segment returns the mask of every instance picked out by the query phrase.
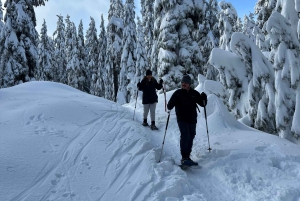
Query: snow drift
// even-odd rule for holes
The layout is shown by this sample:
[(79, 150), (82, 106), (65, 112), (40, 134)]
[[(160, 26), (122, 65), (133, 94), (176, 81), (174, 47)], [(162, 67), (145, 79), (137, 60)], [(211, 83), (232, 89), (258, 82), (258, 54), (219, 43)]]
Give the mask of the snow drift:
[[(213, 151), (209, 153), (205, 150), (208, 148), (204, 114), (202, 108), (198, 120), (197, 133), (192, 154), (192, 158), (200, 163), (201, 169), (183, 171), (174, 163), (179, 163), (180, 158), (179, 147), (179, 133), (174, 112), (172, 110), (163, 153), (163, 159), (161, 163), (157, 163), (164, 134), (167, 115), (164, 106), (163, 95), (159, 95), (156, 120), (160, 131), (153, 131), (141, 126), (142, 114), (142, 103), (138, 100), (135, 120), (133, 120), (134, 103), (127, 104), (122, 106), (107, 100), (89, 95), (62, 84), (47, 82), (31, 82), (0, 90), (0, 196), (0, 200), (118, 200), (183, 200), (187, 201), (212, 200), (300, 200), (300, 147), (284, 139), (254, 130), (236, 121), (228, 112), (222, 103), (216, 96), (210, 95), (207, 108), (209, 132)], [(173, 91), (167, 93), (167, 100), (172, 95)]]

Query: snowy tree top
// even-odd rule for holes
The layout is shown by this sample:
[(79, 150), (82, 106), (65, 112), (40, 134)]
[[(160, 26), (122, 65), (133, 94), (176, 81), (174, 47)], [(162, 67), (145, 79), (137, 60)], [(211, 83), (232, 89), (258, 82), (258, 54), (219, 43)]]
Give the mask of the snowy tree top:
[(122, 19), (120, 18), (118, 18), (114, 16), (113, 15), (109, 22), (107, 26), (110, 26), (111, 24), (115, 25), (118, 29), (124, 29), (124, 24)]

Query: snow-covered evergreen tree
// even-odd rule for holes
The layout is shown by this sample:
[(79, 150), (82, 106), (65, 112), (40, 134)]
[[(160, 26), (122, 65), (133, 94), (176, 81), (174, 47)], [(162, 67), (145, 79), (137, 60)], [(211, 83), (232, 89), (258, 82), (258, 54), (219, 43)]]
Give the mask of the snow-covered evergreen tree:
[(286, 18), (291, 25), (292, 30), (297, 33), (297, 28), (299, 17), (298, 18), (298, 13), (295, 8), (295, 0), (290, 1), (286, 0), (277, 0), (276, 6), (274, 10), (278, 12)]
[(0, 33), (4, 25), (3, 20), (3, 14), (2, 5), (2, 1), (0, 0)]
[(87, 52), (85, 46), (84, 40), (83, 25), (83, 24), (81, 19), (78, 28), (78, 35), (77, 39), (78, 51), (79, 69), (78, 70), (78, 89), (82, 91), (89, 92), (86, 86), (87, 86), (87, 75), (85, 70), (87, 65)]
[(149, 67), (149, 65), (146, 52), (144, 36), (143, 27), (139, 17), (137, 17), (137, 37), (136, 54), (136, 58), (135, 75), (132, 84), (133, 85), (132, 100), (134, 100), (138, 97), (136, 97), (137, 91), (138, 90), (136, 86), (138, 82), (140, 82), (144, 77), (146, 71)]
[[(2, 5), (2, 1), (0, 0), (0, 35), (2, 30), (2, 29), (4, 25), (3, 20), (3, 16)], [(0, 89), (2, 86), (3, 74), (3, 70), (0, 63)], [(1, 56), (0, 58), (1, 60)]]
[[(276, 93), (275, 97), (276, 115), (276, 127), (280, 137), (295, 141), (293, 137), (291, 132), (292, 122), (294, 114), (296, 102), (296, 95), (298, 87), (299, 79), (299, 67), (300, 51), (299, 42), (296, 35), (295, 31), (292, 27), (288, 19), (276, 11), (272, 13), (272, 14), (266, 24), (266, 29), (268, 33), (270, 39), (271, 49), (270, 58), (269, 58), (274, 65), (275, 71), (275, 83)], [(294, 7), (289, 9), (296, 9)], [(289, 11), (285, 8), (284, 10)]]
[(135, 8), (133, 0), (126, 0), (124, 8), (124, 20), (123, 43), (123, 49), (121, 59), (121, 68), (119, 76), (119, 88), (117, 96), (117, 102), (121, 104), (129, 103), (131, 96), (133, 95), (135, 86), (134, 85), (135, 68), (136, 56), (136, 34), (135, 13), (134, 8)]
[(65, 39), (65, 45), (66, 61), (68, 66), (69, 60), (70, 62), (72, 55), (71, 57), (72, 53), (71, 54), (72, 50), (72, 22), (70, 21), (70, 17), (71, 16), (67, 15), (65, 21), (65, 37), (64, 35)]
[(86, 36), (86, 41), (85, 46), (87, 50), (88, 55), (88, 69), (86, 69), (88, 80), (90, 80), (90, 85), (88, 88), (90, 89), (90, 93), (93, 95), (95, 95), (96, 86), (98, 78), (97, 76), (98, 70), (98, 58), (99, 54), (98, 45), (97, 31), (94, 19), (91, 16), (90, 20), (91, 19), (88, 30), (87, 29)]
[(274, 72), (271, 64), (265, 57), (251, 39), (241, 33), (233, 33), (230, 44), (230, 49), (232, 52), (223, 50), (218, 48), (213, 49), (210, 59), (210, 63), (216, 67), (219, 70), (220, 80), (229, 93), (228, 107), (233, 114), (244, 123), (248, 125), (270, 133), (275, 133), (275, 107), (273, 102), (275, 93), (274, 84)]
[(214, 48), (211, 53), (210, 60), (209, 59), (210, 64), (214, 66), (219, 72), (219, 77), (220, 81), (224, 87), (228, 90), (229, 94), (229, 100), (227, 106), (237, 119), (242, 118), (244, 114), (247, 114), (247, 109), (245, 109), (241, 99), (243, 99), (243, 97), (247, 97), (248, 77), (247, 79), (246, 65), (239, 56), (229, 51), (224, 50), (220, 48)]
[(99, 47), (98, 70), (98, 78), (96, 86), (95, 95), (98, 96), (104, 97), (105, 96), (105, 92), (104, 77), (108, 75), (106, 75), (105, 64), (105, 57), (107, 46), (107, 37), (105, 28), (104, 23), (103, 15), (101, 15), (101, 21), (99, 39)]
[(257, 25), (257, 23), (256, 23), (252, 33), (255, 37), (255, 42), (258, 47), (259, 47), (262, 52), (266, 52), (269, 51), (270, 46), (269, 45), (267, 41), (266, 42), (266, 37), (264, 33)]
[[(297, 68), (293, 68), (294, 71), (292, 71), (292, 84), (294, 87), (296, 94), (296, 99), (295, 112), (293, 118), (291, 131), (293, 136), (297, 141), (299, 145), (300, 143), (300, 125), (298, 122), (298, 121), (300, 117), (300, 86), (299, 79), (296, 78), (300, 78), (300, 70)], [(295, 9), (298, 13), (298, 17), (299, 17), (300, 9), (300, 0), (295, 0)], [(298, 41), (300, 38), (300, 18), (298, 21), (298, 25), (297, 29)], [(294, 65), (297, 66), (299, 66), (299, 62), (298, 65)]]
[(253, 31), (253, 35), (255, 36), (256, 45), (264, 52), (268, 52), (270, 48), (268, 40), (270, 39), (266, 38), (265, 32), (266, 33), (264, 26), (265, 23), (269, 18), (272, 12), (276, 5), (277, 0), (258, 0), (258, 1), (255, 6), (254, 14), (255, 14), (257, 19), (256, 20), (255, 26)]
[(70, 17), (71, 16), (67, 15), (65, 21), (66, 25), (65, 32), (65, 40), (66, 60), (67, 64), (66, 68), (67, 80), (67, 84), (77, 89), (79, 88), (79, 74), (80, 68), (78, 54), (78, 47), (77, 32), (76, 27), (73, 22), (70, 21)]
[(275, 96), (274, 77), (274, 72), (272, 64), (264, 56), (251, 38), (246, 38), (249, 36), (239, 33), (233, 33), (231, 41), (231, 51), (240, 57), (244, 61), (246, 73), (246, 77), (243, 83), (246, 83), (242, 92), (246, 92), (244, 97), (241, 96), (241, 100), (239, 102), (243, 105), (244, 111), (241, 111), (242, 118), (248, 123), (248, 125), (263, 131), (270, 133), (276, 133), (275, 124), (275, 109), (274, 100)]
[(235, 25), (233, 28), (234, 32), (243, 32), (243, 24), (241, 18), (238, 17)]
[(157, 74), (158, 63), (159, 45), (158, 36), (159, 32), (157, 31), (155, 32), (153, 32), (153, 41), (151, 51), (151, 60), (149, 64), (150, 67), (151, 65), (151, 69), (154, 76), (155, 75)]
[(5, 87), (12, 86), (16, 84), (28, 81), (34, 79), (35, 72), (37, 65), (38, 54), (37, 52), (38, 38), (38, 34), (35, 28), (36, 24), (35, 12), (33, 7), (41, 5), (45, 2), (43, 1), (36, 1), (14, 0), (9, 0), (4, 3), (4, 7), (6, 8), (6, 13), (4, 17), (5, 24), (2, 30), (0, 38), (0, 50), (1, 60), (0, 65), (3, 70), (3, 86)]
[(107, 28), (107, 47), (105, 64), (106, 66), (106, 74), (104, 82), (106, 87), (105, 92), (105, 98), (111, 100), (116, 101), (117, 91), (118, 93), (119, 82), (118, 78), (119, 78), (121, 60), (122, 48), (122, 39), (124, 26), (122, 16), (123, 10), (123, 6), (121, 0), (111, 0), (109, 11), (109, 16)]
[(269, 18), (271, 16), (272, 12), (276, 6), (276, 4), (277, 0), (258, 0), (255, 6), (255, 10), (254, 13), (257, 17), (257, 26), (262, 30), (265, 23)]
[(80, 64), (79, 62), (78, 53), (77, 34), (76, 27), (74, 23), (70, 21), (69, 30), (66, 30), (70, 32), (70, 39), (69, 36), (65, 39), (68, 40), (67, 46), (68, 52), (67, 74), (68, 85), (78, 89), (79, 85), (78, 86), (79, 81), (78, 77), (79, 77)]
[(236, 31), (234, 28), (238, 18), (237, 17), (237, 13), (235, 9), (230, 2), (221, 1), (220, 3), (219, 1), (219, 5), (221, 9), (221, 10), (218, 15), (219, 22), (218, 29), (219, 27), (220, 39), (220, 45), (219, 43), (220, 48), (226, 50), (230, 51), (230, 47), (229, 46), (231, 37), (234, 31), (235, 32)]
[[(298, 82), (298, 85), (296, 89), (296, 103), (295, 110), (293, 118), (291, 131), (293, 136), (295, 140), (293, 141), (297, 141), (298, 144), (300, 144), (300, 125), (298, 121), (300, 117), (300, 85)], [(300, 75), (298, 76), (299, 78), (300, 76)]]
[(65, 25), (63, 21), (63, 16), (61, 16), (57, 15), (58, 19), (57, 23), (57, 27), (53, 35), (55, 46), (55, 61), (54, 68), (55, 70), (54, 81), (62, 83), (67, 84), (66, 68), (67, 64), (65, 48)]
[(52, 81), (53, 79), (53, 47), (51, 46), (51, 42), (49, 41), (49, 37), (47, 33), (47, 28), (46, 21), (44, 20), (41, 31), (40, 36), (39, 44), (38, 49), (38, 54), (39, 56), (37, 69), (36, 74), (36, 79), (39, 80)]
[[(154, 19), (154, 0), (143, 0), (142, 2), (141, 0), (141, 5), (142, 23), (145, 40), (145, 44), (147, 59), (148, 61), (146, 62), (150, 64), (152, 59), (151, 55), (153, 40)], [(155, 71), (156, 72), (152, 74), (154, 74), (157, 72)], [(151, 66), (147, 67), (150, 68), (150, 67)]]
[(247, 35), (251, 40), (255, 42), (256, 41), (255, 36), (253, 32), (253, 29), (254, 31), (256, 24), (255, 26), (254, 15), (255, 14), (251, 13), (250, 12), (249, 17), (245, 15), (244, 16), (244, 22), (243, 31), (242, 31), (244, 35)]
[(203, 14), (204, 12), (204, 18), (202, 22), (199, 22), (199, 29), (197, 33), (197, 38), (198, 44), (200, 48), (202, 56), (201, 63), (202, 68), (203, 66), (203, 72), (199, 72), (204, 75), (209, 79), (216, 80), (217, 78), (218, 72), (213, 66), (208, 63), (209, 57), (212, 50), (214, 48), (219, 46), (219, 33), (217, 28), (218, 22), (217, 15), (219, 11), (218, 8), (218, 4), (217, 0), (211, 0), (204, 2), (205, 4)]
[(50, 36), (48, 36), (49, 50), (49, 52), (51, 60), (52, 65), (51, 70), (52, 77), (51, 81), (54, 81), (55, 77), (54, 77), (56, 74), (56, 70), (55, 66), (56, 60), (55, 55), (56, 51), (55, 53), (56, 50), (55, 47), (55, 43), (52, 37)]
[(155, 48), (152, 52), (152, 58), (158, 58), (158, 63), (154, 62), (155, 67), (157, 67), (157, 75), (165, 80), (168, 89), (174, 89), (178, 87), (183, 74), (188, 73), (192, 75), (195, 79), (200, 70), (199, 68), (200, 64), (201, 54), (200, 49), (196, 41), (195, 32), (199, 29), (197, 25), (202, 16), (203, 0), (198, 1), (156, 1), (155, 6), (155, 16), (154, 37), (157, 43), (152, 47)]

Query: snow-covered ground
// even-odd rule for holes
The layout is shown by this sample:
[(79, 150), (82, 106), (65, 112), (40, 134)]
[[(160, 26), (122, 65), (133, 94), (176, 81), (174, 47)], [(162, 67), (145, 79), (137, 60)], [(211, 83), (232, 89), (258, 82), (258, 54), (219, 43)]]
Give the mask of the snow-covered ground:
[[(217, 201), (246, 200), (250, 201), (263, 200), (300, 201), (300, 147), (284, 139), (249, 128), (235, 120), (216, 96), (210, 94), (207, 107), (208, 123), (212, 153), (207, 152), (208, 147), (204, 113), (202, 107), (198, 119), (197, 130), (192, 157), (202, 168), (183, 171), (173, 163), (180, 162), (179, 141), (179, 133), (174, 112), (172, 111), (163, 152), (162, 162), (158, 163), (164, 134), (167, 117), (164, 106), (164, 95), (159, 95), (156, 120), (160, 131), (153, 131), (142, 126), (142, 104), (139, 98), (134, 119), (134, 103), (122, 106), (104, 99), (89, 95), (62, 84), (47, 82), (31, 82), (5, 89), (0, 89), (0, 201), (70, 200), (79, 201), (99, 200), (104, 201), (155, 200), (175, 201), (179, 200), (192, 201)], [(167, 99), (171, 97), (172, 91), (167, 93)]]

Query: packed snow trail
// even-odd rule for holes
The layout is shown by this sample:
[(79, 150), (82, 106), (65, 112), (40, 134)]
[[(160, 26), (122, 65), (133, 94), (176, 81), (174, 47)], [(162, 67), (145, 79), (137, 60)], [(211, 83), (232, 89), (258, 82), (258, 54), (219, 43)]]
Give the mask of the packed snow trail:
[[(154, 131), (142, 126), (142, 106), (140, 98), (138, 101), (135, 122), (133, 119), (134, 103), (121, 106), (110, 101), (89, 95), (62, 84), (47, 82), (32, 82), (5, 89), (0, 89), (0, 189), (0, 201), (17, 200), (27, 201), (42, 200), (106, 200), (168, 200), (203, 201), (218, 200), (222, 201), (239, 200), (300, 200), (300, 147), (288, 141), (247, 127), (234, 120), (216, 96), (209, 96), (209, 103), (207, 107), (208, 124), (211, 141), (212, 153), (207, 152), (208, 145), (203, 111), (199, 114), (197, 130), (192, 156), (203, 168), (182, 171), (175, 163), (180, 162), (179, 141), (179, 132), (174, 111), (172, 111), (163, 152), (162, 163), (157, 162), (160, 154), (167, 116), (165, 111), (163, 95), (159, 95), (156, 120), (159, 131)], [(173, 92), (167, 92), (168, 100)]]

